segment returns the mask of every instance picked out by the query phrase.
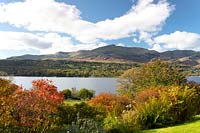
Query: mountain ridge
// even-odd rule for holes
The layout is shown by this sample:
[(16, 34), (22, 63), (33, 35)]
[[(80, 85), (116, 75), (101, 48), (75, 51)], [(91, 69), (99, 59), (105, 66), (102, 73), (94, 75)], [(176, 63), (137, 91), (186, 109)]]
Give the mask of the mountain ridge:
[(190, 64), (196, 65), (200, 63), (200, 52), (198, 52), (190, 50), (176, 50), (172, 51), (158, 52), (154, 50), (149, 50), (144, 48), (136, 47), (126, 47), (113, 45), (109, 45), (107, 46), (101, 47), (91, 50), (82, 50), (74, 52), (58, 52), (54, 54), (42, 55), (32, 55), (28, 54), (20, 56), (15, 56), (7, 58), (7, 60), (71, 60), (92, 61), (123, 61), (138, 62), (143, 63), (148, 62), (154, 59), (158, 59), (171, 60), (179, 61), (188, 64), (192, 63)]

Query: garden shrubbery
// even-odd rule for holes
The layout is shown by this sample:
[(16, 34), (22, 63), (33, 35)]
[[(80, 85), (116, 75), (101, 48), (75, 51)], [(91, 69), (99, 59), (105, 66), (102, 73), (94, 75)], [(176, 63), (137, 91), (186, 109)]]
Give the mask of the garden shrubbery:
[(106, 112), (106, 115), (110, 115), (112, 114), (114, 116), (119, 116), (122, 112), (122, 111), (126, 109), (126, 105), (129, 105), (131, 103), (131, 99), (128, 98), (123, 96), (117, 96), (116, 94), (106, 93), (102, 93), (97, 96), (93, 98), (89, 101), (88, 102), (89, 105), (96, 107), (100, 110), (103, 110), (101, 111)]
[[(195, 89), (191, 88), (187, 86), (168, 86), (164, 87), (161, 87), (154, 89), (159, 91), (159, 95), (147, 95), (150, 97), (144, 97), (143, 101), (141, 96), (140, 101), (135, 103), (137, 104), (135, 106), (132, 110), (128, 111), (124, 114), (122, 114), (122, 121), (123, 123), (128, 125), (132, 125), (132, 127), (138, 127), (135, 129), (145, 129), (162, 127), (172, 125), (192, 119), (198, 112), (198, 106), (200, 102), (200, 98)], [(137, 94), (136, 97), (137, 98), (142, 95), (145, 94), (145, 91), (148, 93), (152, 91), (152, 89), (148, 90), (148, 89)]]
[(139, 106), (139, 104), (144, 104), (149, 101), (152, 97), (159, 98), (160, 97), (160, 93), (159, 93), (161, 89), (162, 91), (161, 87), (153, 87), (155, 88), (151, 88), (144, 90), (143, 90), (137, 93), (135, 97), (134, 98), (135, 104), (136, 102)]
[(92, 119), (96, 120), (100, 118), (97, 116), (101, 114), (101, 112), (96, 109), (97, 108), (92, 107), (87, 104), (83, 102), (82, 103), (73, 105), (66, 105), (64, 104), (58, 108), (58, 114), (57, 112), (58, 124), (60, 126), (65, 125), (72, 124), (77, 118), (81, 120)]
[[(195, 115), (200, 114), (200, 85), (193, 82), (186, 82), (184, 75), (179, 67), (168, 62), (159, 61), (150, 62), (139, 68), (129, 70), (122, 75), (120, 82), (121, 83), (118, 89), (119, 95), (107, 93), (103, 93), (94, 97), (94, 92), (86, 89), (82, 89), (78, 91), (75, 89), (58, 92), (55, 86), (48, 80), (43, 80), (33, 81), (33, 88), (30, 90), (24, 90), (7, 80), (0, 79), (0, 127), (0, 131), (10, 131), (15, 129), (22, 132), (27, 131), (33, 132), (40, 131), (44, 132), (51, 131), (90, 132), (116, 132), (123, 133), (134, 132), (140, 130), (154, 128), (169, 126), (184, 122), (192, 119)], [(68, 99), (76, 98), (85, 100), (82, 103), (70, 105), (64, 103), (64, 98)]]
[(59, 132), (62, 131), (64, 132), (69, 131), (73, 133), (81, 132), (79, 133), (95, 132), (104, 133), (105, 131), (103, 127), (103, 124), (101, 124), (104, 118), (103, 112), (99, 111), (97, 108), (90, 106), (86, 103), (84, 102), (80, 102), (82, 103), (72, 105), (64, 104), (58, 108), (58, 111), (56, 116), (57, 120), (54, 126), (55, 128), (54, 127), (55, 132)]
[(56, 118), (54, 117), (58, 110), (57, 110), (59, 106), (63, 103), (64, 97), (62, 93), (57, 91), (57, 87), (53, 85), (51, 81), (47, 80), (40, 80), (34, 81), (32, 82), (33, 86), (34, 87), (30, 90), (23, 90), (23, 88), (13, 84), (9, 81), (4, 79), (0, 79), (0, 112), (1, 110), (0, 117), (0, 125), (2, 128), (9, 129), (16, 128), (20, 127), (20, 129), (26, 129), (30, 131), (43, 130), (47, 130), (51, 128), (56, 120)]
[(200, 88), (199, 84), (195, 83), (187, 83), (185, 79), (186, 79), (184, 75), (181, 70), (176, 66), (168, 62), (164, 62), (159, 60), (145, 65), (138, 69), (133, 69), (129, 70), (122, 75), (123, 79), (121, 79), (121, 84), (118, 89), (118, 91), (121, 95), (128, 94), (133, 99), (135, 103), (132, 109), (125, 112), (121, 116), (118, 120), (119, 120), (118, 128), (120, 131), (123, 126), (127, 131), (155, 128), (162, 127), (184, 122), (192, 119), (195, 115), (199, 114), (200, 94)]
[[(11, 83), (11, 81), (3, 79), (0, 79), (0, 131), (7, 132), (17, 131), (18, 132), (43, 132), (62, 131), (66, 132), (67, 131), (90, 132), (99, 131), (103, 131), (103, 126), (101, 126), (99, 121), (102, 121), (103, 117), (102, 113), (95, 108), (90, 106), (84, 102), (72, 106), (64, 104), (64, 96), (62, 92), (58, 92), (57, 87), (52, 84), (52, 81), (46, 80), (37, 80), (32, 82), (33, 86), (32, 90), (25, 90), (21, 87)], [(67, 97), (70, 95), (67, 91)]]

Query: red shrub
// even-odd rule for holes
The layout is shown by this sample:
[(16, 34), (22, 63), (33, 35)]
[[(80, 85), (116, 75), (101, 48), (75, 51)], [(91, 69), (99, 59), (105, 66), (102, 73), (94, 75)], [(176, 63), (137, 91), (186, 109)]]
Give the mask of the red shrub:
[(58, 106), (59, 106), (63, 103), (64, 98), (63, 94), (57, 91), (57, 88), (53, 85), (51, 81), (47, 80), (35, 80), (37, 81), (33, 81), (33, 89), (31, 90), (19, 90), (15, 95), (16, 100), (15, 103), (15, 117), (17, 120), (19, 125), (24, 126), (34, 127), (38, 127), (42, 126), (44, 128), (50, 126), (52, 119), (50, 119), (50, 115), (51, 115), (57, 111)]

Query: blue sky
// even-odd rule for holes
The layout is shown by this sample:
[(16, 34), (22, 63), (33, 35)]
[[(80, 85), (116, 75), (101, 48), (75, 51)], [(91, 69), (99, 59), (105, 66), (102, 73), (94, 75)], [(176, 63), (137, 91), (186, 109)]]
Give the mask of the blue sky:
[(199, 51), (200, 49), (200, 30), (199, 26), (200, 22), (200, 7), (199, 9), (200, 1), (198, 0), (116, 0), (41, 0), (0, 0), (0, 59), (12, 56), (16, 56), (26, 54), (50, 54), (62, 51), (68, 52), (86, 49), (92, 49), (103, 46), (114, 44), (121, 46), (136, 47), (141, 47), (162, 52), (162, 51), (180, 49), (180, 50), (187, 49)]

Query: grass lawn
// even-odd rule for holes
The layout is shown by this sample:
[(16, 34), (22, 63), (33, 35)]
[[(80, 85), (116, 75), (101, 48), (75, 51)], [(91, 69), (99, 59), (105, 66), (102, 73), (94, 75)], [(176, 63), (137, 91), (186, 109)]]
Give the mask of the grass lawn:
[(141, 131), (141, 133), (200, 133), (200, 116), (198, 116), (195, 121), (185, 123), (183, 124), (171, 127), (157, 129), (147, 130)]
[(80, 103), (85, 101), (77, 100), (73, 100), (69, 99), (71, 100), (66, 100), (65, 99), (64, 104), (72, 105), (76, 104), (80, 104)]

